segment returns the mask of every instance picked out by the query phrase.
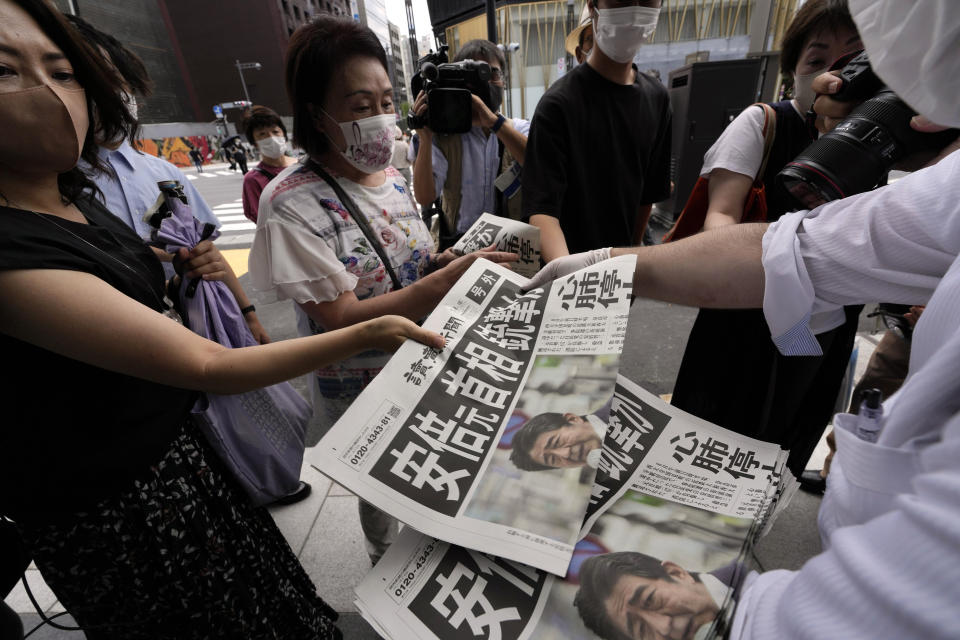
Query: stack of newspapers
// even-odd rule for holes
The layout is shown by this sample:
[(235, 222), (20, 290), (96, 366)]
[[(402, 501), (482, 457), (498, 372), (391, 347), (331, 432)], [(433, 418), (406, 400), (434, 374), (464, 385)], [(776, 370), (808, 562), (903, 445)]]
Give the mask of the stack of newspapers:
[[(357, 608), (382, 637), (394, 639), (627, 638), (714, 638), (725, 633), (754, 543), (766, 532), (798, 486), (785, 469), (786, 450), (736, 434), (677, 410), (617, 373), (628, 321), (635, 257), (611, 259), (526, 292), (523, 276), (487, 261), (477, 259), (423, 325), (446, 336), (442, 351), (407, 342), (325, 437), (305, 456), (316, 468), (363, 499), (405, 523), (400, 537), (356, 589)], [(495, 233), (473, 244), (493, 245)]]

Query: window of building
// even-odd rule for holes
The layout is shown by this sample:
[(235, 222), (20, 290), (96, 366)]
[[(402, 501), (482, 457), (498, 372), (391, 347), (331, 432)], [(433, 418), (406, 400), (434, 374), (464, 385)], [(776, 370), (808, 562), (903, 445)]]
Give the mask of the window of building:
[(284, 14), (288, 16), (290, 15), (290, 10), (289, 3), (285, 0), (281, 0), (281, 3)]
[(293, 10), (295, 18), (295, 19), (298, 23), (300, 22), (302, 18), (301, 13), (299, 6), (294, 5)]

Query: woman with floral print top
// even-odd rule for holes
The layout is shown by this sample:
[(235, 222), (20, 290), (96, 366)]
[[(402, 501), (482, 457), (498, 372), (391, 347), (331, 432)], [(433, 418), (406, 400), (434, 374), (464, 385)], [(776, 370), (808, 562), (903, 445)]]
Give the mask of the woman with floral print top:
[[(286, 84), (294, 109), (294, 141), (307, 151), (308, 159), (281, 172), (261, 195), (257, 231), (248, 263), (255, 288), (296, 302), (300, 335), (313, 335), (387, 314), (399, 314), (416, 321), (424, 318), (479, 255), (457, 257), (449, 251), (437, 255), (431, 234), (421, 219), (404, 178), (390, 166), (396, 119), (384, 50), (373, 32), (353, 21), (321, 16), (293, 34), (287, 56)], [(312, 388), (315, 408), (325, 433), (388, 360), (387, 353), (371, 351), (315, 372)], [(377, 560), (395, 536), (396, 522), (361, 502), (361, 519), (372, 560)], [(403, 288), (397, 291), (378, 254), (331, 187), (315, 170), (314, 163), (331, 176), (356, 204), (380, 244)], [(518, 259), (514, 254), (486, 251), (481, 256), (499, 263)]]

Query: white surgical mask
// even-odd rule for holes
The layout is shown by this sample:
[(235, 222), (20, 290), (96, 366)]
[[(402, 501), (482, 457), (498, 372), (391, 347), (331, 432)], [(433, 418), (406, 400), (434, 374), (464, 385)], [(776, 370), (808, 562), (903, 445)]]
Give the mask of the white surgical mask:
[(937, 124), (956, 127), (960, 126), (960, 52), (960, 4), (955, 0), (925, 0), (918, 2), (905, 2), (901, 0), (849, 0), (849, 8), (875, 72), (892, 90), (915, 110)]
[(660, 8), (631, 6), (622, 8), (606, 9), (598, 9), (598, 16), (594, 24), (595, 44), (612, 60), (623, 63), (632, 61), (639, 48), (653, 33), (657, 25)]
[[(396, 115), (390, 113), (347, 122), (338, 122), (347, 147), (339, 152), (352, 166), (363, 172), (370, 174), (379, 172), (391, 164), (395, 140)], [(334, 121), (336, 120), (327, 114)]]
[(287, 140), (283, 137), (269, 137), (257, 141), (257, 145), (262, 155), (268, 158), (280, 158), (285, 154), (287, 146)]
[(801, 112), (805, 114), (811, 109), (816, 98), (816, 94), (812, 88), (813, 79), (822, 74), (826, 70), (822, 69), (809, 74), (795, 74), (794, 79), (794, 97), (797, 102)]

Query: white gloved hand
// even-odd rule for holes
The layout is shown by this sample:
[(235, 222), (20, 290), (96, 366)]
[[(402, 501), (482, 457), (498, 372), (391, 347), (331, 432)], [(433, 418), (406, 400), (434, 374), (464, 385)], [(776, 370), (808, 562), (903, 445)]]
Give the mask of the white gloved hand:
[(523, 292), (540, 287), (553, 280), (570, 274), (581, 269), (594, 265), (611, 257), (611, 248), (598, 249), (554, 259), (543, 267), (535, 276), (527, 281), (522, 287)]

